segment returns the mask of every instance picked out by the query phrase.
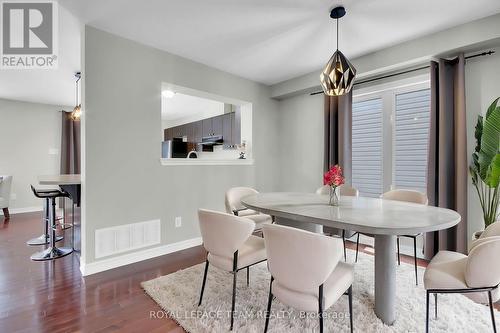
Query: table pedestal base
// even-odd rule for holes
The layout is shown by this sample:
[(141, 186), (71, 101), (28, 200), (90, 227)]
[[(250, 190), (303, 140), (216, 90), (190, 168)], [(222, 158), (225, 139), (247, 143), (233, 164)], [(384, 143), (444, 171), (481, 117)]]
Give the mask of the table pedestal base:
[(396, 252), (395, 246), (396, 240), (396, 236), (390, 235), (375, 235), (375, 313), (386, 325), (392, 325), (395, 320), (396, 279), (396, 260), (395, 256)]

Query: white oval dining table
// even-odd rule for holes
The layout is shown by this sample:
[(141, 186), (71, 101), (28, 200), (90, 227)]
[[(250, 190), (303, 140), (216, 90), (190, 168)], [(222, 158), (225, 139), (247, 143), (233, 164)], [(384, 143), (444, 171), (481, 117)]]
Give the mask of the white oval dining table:
[(248, 208), (273, 216), (278, 224), (282, 224), (310, 230), (321, 231), (316, 226), (324, 226), (360, 232), (374, 235), (375, 241), (375, 313), (385, 324), (392, 325), (395, 320), (396, 276), (396, 235), (410, 235), (450, 228), (460, 222), (461, 216), (453, 210), (405, 202), (374, 198), (342, 196), (338, 206), (329, 206), (329, 196), (310, 193), (277, 193), (261, 193), (245, 197), (241, 201)]

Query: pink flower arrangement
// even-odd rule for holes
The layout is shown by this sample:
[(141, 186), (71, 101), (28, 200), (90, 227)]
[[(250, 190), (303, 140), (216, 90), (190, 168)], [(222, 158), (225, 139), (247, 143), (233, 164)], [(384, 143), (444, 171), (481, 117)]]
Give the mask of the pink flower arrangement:
[(334, 188), (344, 184), (345, 180), (344, 175), (343, 177), (342, 169), (339, 165), (335, 165), (330, 168), (324, 175), (323, 180), (323, 184), (326, 185), (330, 186)]

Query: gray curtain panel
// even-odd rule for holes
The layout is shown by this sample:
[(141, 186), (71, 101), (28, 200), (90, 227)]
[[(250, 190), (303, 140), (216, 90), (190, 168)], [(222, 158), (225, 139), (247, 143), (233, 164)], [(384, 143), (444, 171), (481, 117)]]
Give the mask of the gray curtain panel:
[(80, 174), (81, 167), (80, 162), (81, 149), (80, 140), (80, 121), (71, 119), (71, 113), (62, 111), (62, 120), (61, 153), (60, 170), (61, 174)]
[(456, 58), (451, 60), (441, 59), (437, 62), (432, 61), (430, 65), (431, 87), (431, 99), (430, 132), (427, 180), (427, 192), (430, 205), (452, 209), (458, 212), (462, 218), (461, 222), (456, 226), (448, 229), (425, 234), (424, 255), (429, 260), (440, 250), (451, 250), (466, 253), (467, 249), (467, 179), (468, 175), (467, 154), (465, 101), (465, 59), (463, 53)]
[(339, 96), (329, 96), (325, 95), (324, 102), (324, 171), (328, 170), (332, 165), (339, 164), (343, 169), (344, 175), (346, 178), (346, 183), (351, 184), (352, 176), (352, 90), (350, 93)]

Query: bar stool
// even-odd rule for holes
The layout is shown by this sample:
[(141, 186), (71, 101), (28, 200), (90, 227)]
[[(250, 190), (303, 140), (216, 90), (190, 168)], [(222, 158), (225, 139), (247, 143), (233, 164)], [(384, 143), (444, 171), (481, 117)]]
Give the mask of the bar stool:
[[(27, 245), (34, 246), (46, 245), (50, 243), (49, 224), (50, 198), (46, 197), (44, 204), (44, 211), (42, 220), (44, 224), (44, 234), (38, 237), (31, 239), (27, 241)], [(31, 184), (31, 188), (36, 197), (38, 193), (57, 193), (60, 191), (57, 189), (35, 189)], [(61, 236), (56, 236), (56, 242), (60, 241), (65, 237)], [(59, 220), (60, 218), (55, 219)]]
[(56, 222), (56, 198), (64, 198), (69, 197), (68, 193), (62, 190), (56, 190), (48, 192), (40, 191), (37, 190), (32, 187), (32, 189), (36, 197), (49, 200), (49, 214), (50, 236), (50, 246), (43, 251), (32, 254), (31, 259), (35, 261), (40, 261), (51, 260), (56, 259), (68, 255), (73, 252), (73, 248), (64, 247), (58, 248), (56, 246), (56, 239), (57, 241), (56, 232), (57, 225)]

